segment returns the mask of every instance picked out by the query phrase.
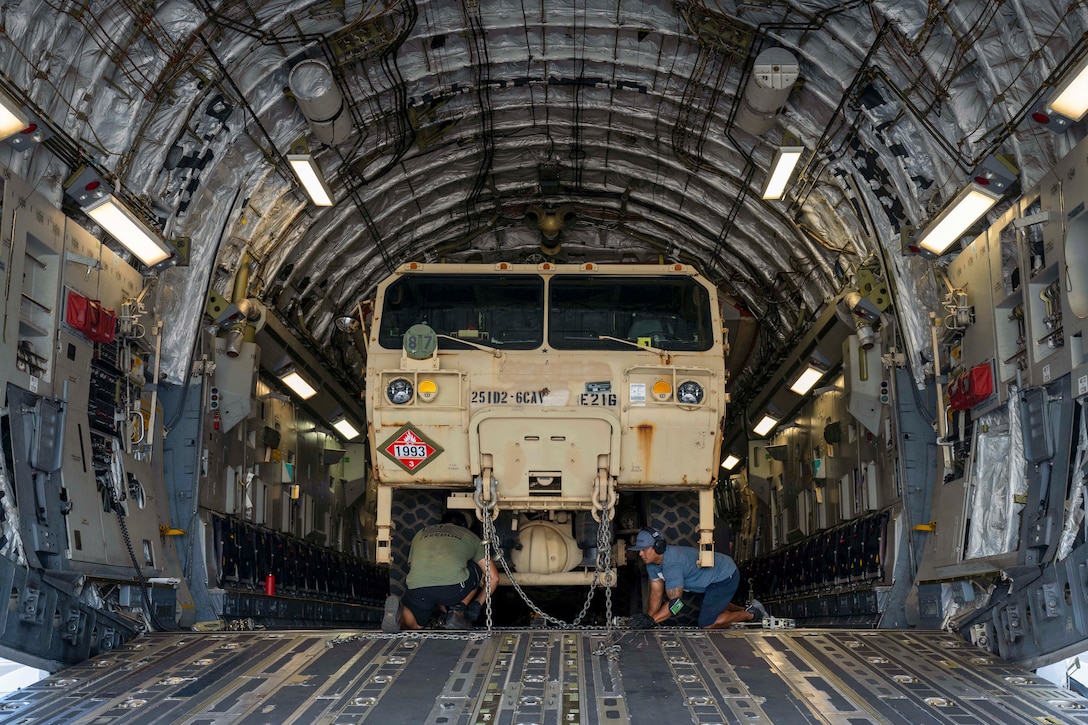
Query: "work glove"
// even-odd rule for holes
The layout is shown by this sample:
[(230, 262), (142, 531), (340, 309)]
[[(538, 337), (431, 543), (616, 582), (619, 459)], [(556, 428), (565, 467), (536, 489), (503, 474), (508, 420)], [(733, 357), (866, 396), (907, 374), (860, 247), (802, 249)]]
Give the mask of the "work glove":
[(656, 626), (656, 622), (650, 615), (643, 613), (638, 613), (630, 618), (628, 626), (631, 629), (650, 629)]

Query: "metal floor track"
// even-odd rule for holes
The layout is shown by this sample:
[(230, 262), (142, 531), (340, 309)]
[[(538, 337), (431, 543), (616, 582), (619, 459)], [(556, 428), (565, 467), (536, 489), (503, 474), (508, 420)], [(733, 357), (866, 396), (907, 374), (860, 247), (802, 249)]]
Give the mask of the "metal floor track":
[(490, 637), (428, 633), (421, 637), (385, 636), (370, 632), (315, 631), (157, 634), (142, 637), (110, 653), (66, 669), (37, 684), (0, 699), (0, 723), (189, 724), (348, 723), (470, 725), (726, 723), (944, 723), (992, 725), (996, 723), (1088, 723), (1088, 701), (972, 647), (962, 640), (943, 632), (751, 629), (710, 633), (694, 629), (660, 629), (647, 632), (616, 631), (612, 650), (604, 630), (538, 630), (496, 630)]

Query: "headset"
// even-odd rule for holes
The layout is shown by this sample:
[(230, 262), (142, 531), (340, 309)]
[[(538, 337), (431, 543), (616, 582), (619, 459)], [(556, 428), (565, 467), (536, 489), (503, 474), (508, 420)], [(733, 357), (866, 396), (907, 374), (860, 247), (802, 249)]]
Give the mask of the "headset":
[(653, 541), (652, 548), (656, 554), (663, 554), (667, 547), (667, 543), (656, 529), (648, 527), (646, 527), (641, 530), (648, 533), (652, 537)]

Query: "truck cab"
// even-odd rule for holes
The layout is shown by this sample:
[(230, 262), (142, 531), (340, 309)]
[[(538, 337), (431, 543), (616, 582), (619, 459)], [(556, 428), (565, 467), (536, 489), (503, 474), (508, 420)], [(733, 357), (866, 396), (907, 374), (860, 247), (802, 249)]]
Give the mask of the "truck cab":
[[(379, 287), (370, 328), (366, 370), (366, 399), (374, 482), (377, 488), (377, 560), (397, 565), (412, 532), (427, 517), (394, 505), (394, 501), (424, 490), (439, 494), (447, 507), (469, 509), (496, 520), (520, 583), (539, 585), (589, 584), (597, 573), (593, 561), (599, 544), (616, 547), (612, 561), (622, 562), (623, 550), (613, 534), (618, 504), (639, 491), (678, 491), (685, 495), (696, 536), (685, 543), (699, 547), (708, 566), (713, 560), (713, 489), (717, 480), (725, 403), (725, 345), (715, 288), (686, 265), (434, 265), (413, 263), (404, 265)], [(601, 515), (610, 524), (606, 539), (600, 536)]]

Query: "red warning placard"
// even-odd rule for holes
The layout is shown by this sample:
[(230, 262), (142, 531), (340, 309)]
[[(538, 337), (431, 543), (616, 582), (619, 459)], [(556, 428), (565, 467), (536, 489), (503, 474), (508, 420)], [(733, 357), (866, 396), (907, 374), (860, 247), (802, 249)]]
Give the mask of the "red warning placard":
[(410, 423), (401, 428), (394, 436), (385, 443), (382, 449), (385, 454), (400, 465), (407, 472), (412, 473), (423, 467), (442, 452), (441, 448), (429, 440)]

